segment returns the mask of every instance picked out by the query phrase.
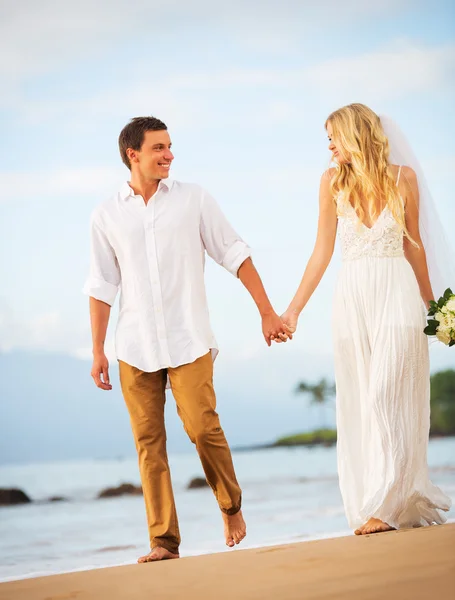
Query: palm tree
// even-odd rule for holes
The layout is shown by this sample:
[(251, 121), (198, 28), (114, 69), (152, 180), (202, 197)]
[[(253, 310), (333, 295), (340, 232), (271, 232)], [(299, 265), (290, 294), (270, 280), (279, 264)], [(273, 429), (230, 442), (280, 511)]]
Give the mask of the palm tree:
[(310, 404), (319, 407), (320, 415), (320, 424), (322, 429), (325, 429), (327, 425), (325, 417), (325, 406), (335, 394), (336, 388), (334, 383), (330, 383), (323, 377), (318, 384), (309, 384), (305, 382), (300, 382), (297, 386), (295, 392), (309, 394), (310, 398)]
[(449, 369), (435, 373), (431, 377), (431, 420), (430, 435), (455, 435), (455, 369)]

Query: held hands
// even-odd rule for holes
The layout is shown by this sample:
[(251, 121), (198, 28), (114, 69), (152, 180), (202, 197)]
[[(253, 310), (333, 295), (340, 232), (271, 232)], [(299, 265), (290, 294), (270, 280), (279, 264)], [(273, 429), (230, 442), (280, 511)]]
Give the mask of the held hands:
[(97, 387), (103, 390), (112, 390), (112, 386), (109, 379), (109, 365), (108, 360), (104, 352), (99, 352), (101, 353), (94, 354), (94, 358), (91, 373), (91, 375)]
[(265, 340), (268, 346), (270, 347), (272, 341), (285, 342), (289, 339), (292, 339), (292, 333), (287, 326), (277, 314), (273, 311), (272, 311), (262, 316), (262, 329)]
[[(297, 328), (298, 321), (299, 315), (296, 310), (288, 309), (281, 315), (280, 319), (286, 328), (287, 335), (291, 339)], [(280, 343), (283, 341), (287, 341), (280, 336), (274, 339), (275, 343)]]

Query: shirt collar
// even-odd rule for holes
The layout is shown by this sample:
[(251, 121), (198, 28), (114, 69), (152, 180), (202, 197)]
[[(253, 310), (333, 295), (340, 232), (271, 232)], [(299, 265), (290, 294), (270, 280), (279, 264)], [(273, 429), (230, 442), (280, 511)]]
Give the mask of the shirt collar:
[(159, 188), (163, 186), (167, 188), (167, 189), (169, 192), (172, 188), (174, 182), (175, 181), (170, 178), (168, 178), (160, 180)]
[[(129, 197), (134, 197), (135, 195), (133, 190), (126, 180), (122, 185), (119, 191), (121, 199), (125, 200)], [(175, 181), (169, 178), (160, 180), (158, 187), (158, 191), (164, 188), (169, 192), (172, 188), (174, 182)]]

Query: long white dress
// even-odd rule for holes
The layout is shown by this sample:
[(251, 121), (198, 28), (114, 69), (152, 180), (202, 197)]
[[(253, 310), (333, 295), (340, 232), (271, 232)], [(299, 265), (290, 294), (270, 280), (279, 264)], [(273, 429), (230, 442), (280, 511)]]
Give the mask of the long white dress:
[(451, 502), (429, 479), (427, 461), (430, 408), (430, 379), (428, 341), (423, 331), (425, 324), (425, 312), (414, 273), (403, 252), (403, 233), (387, 206), (370, 229), (360, 222), (352, 206), (339, 195), (338, 232), (343, 261), (334, 298), (333, 323), (335, 366), (337, 395), (338, 465), (340, 486), (349, 526), (354, 529), (362, 525), (371, 517), (376, 517), (396, 528), (411, 527), (444, 522), (447, 518), (440, 512), (449, 510)]

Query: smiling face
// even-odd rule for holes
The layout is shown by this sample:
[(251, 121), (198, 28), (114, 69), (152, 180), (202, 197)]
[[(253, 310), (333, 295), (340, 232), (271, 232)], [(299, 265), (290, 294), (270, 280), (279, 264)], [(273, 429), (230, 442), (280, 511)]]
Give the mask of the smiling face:
[(127, 153), (131, 166), (132, 173), (137, 172), (146, 180), (160, 180), (168, 177), (171, 165), (174, 157), (171, 151), (172, 144), (169, 134), (167, 130), (160, 130), (156, 131), (145, 131), (144, 138), (140, 150), (127, 149)]
[(342, 147), (339, 141), (335, 138), (331, 122), (328, 120), (326, 127), (329, 143), (328, 149), (332, 153), (334, 161), (340, 164), (349, 162), (349, 157), (348, 159), (347, 154)]

